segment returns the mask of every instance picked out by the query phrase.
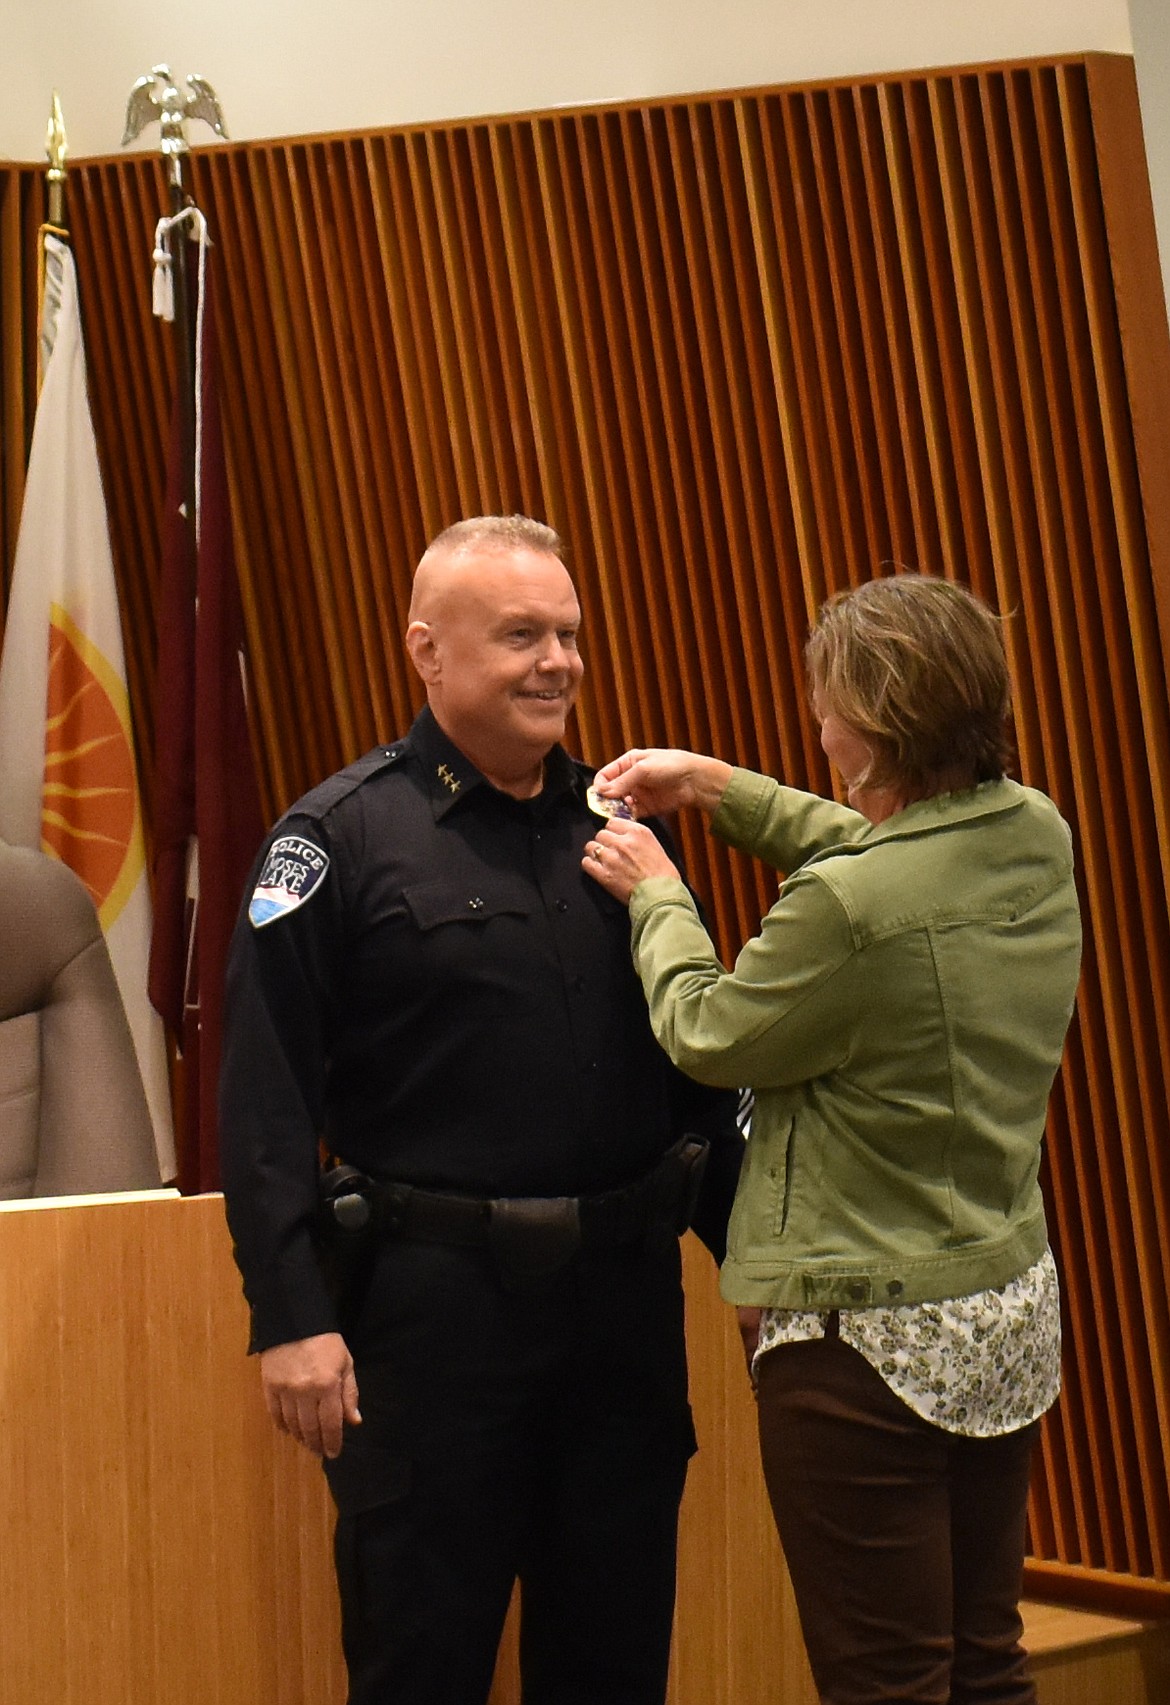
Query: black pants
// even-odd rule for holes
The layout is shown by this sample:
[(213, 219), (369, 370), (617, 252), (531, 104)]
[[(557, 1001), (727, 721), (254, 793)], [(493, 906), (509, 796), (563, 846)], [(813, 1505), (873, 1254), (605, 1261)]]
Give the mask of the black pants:
[(792, 1580), (812, 1672), (825, 1705), (1034, 1705), (1036, 1697), (1020, 1644), (1019, 1612), (1029, 1471), (1038, 1423), (1001, 1437), (974, 1439), (948, 1433), (924, 1421), (892, 1393), (865, 1358), (835, 1337), (780, 1345), (760, 1359), (758, 1374), (759, 1432), (768, 1491)]
[(541, 1287), (514, 1292), (501, 1286), (486, 1253), (406, 1242), (385, 1244), (351, 1337), (364, 1424), (348, 1433), (341, 1457), (326, 1468), (338, 1507), (336, 1557), (351, 1705), (484, 1705), (513, 1584), (521, 1581), (521, 1665), (525, 1705), (660, 1705), (665, 1697), (673, 1607), (678, 1508), (694, 1439), (687, 1399), (678, 1245), (652, 1256), (618, 1250), (586, 1255)]

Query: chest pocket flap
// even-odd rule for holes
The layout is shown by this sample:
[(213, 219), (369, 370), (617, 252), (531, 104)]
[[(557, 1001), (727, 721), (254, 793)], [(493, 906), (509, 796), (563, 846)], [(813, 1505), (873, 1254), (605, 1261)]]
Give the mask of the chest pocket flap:
[(413, 885), (405, 889), (403, 897), (416, 926), (422, 931), (454, 923), (483, 924), (500, 915), (527, 917), (533, 909), (532, 899), (520, 887), (495, 877), (485, 880), (479, 877), (470, 877), (465, 881), (446, 879), (442, 881)]

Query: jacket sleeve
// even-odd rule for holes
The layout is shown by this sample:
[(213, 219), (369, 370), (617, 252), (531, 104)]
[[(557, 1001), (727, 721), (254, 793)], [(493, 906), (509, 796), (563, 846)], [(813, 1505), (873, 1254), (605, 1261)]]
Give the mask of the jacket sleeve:
[(248, 896), (275, 839), (300, 834), (330, 857), (324, 876), (300, 904), (257, 927), (249, 919), (247, 898), (234, 932), (228, 962), (219, 1106), (222, 1174), (228, 1221), (252, 1316), (252, 1351), (337, 1329), (335, 1312), (314, 1251), (314, 1227), (330, 1042), (335, 1026), (339, 955), (345, 919), (337, 855), (319, 823), (285, 819), (258, 859)]
[(862, 992), (848, 915), (827, 884), (811, 871), (789, 878), (756, 937), (747, 943), (730, 972), (723, 968), (689, 894), (674, 878), (652, 878), (639, 884), (630, 900), (635, 964), (642, 979), (655, 1035), (677, 1066), (700, 1082), (712, 1085), (779, 1089), (840, 1067), (849, 1052)]
[(742, 769), (735, 770), (711, 821), (712, 831), (721, 839), (786, 873), (794, 872), (816, 854), (860, 840), (872, 827), (862, 814), (814, 794), (783, 786), (772, 778)]

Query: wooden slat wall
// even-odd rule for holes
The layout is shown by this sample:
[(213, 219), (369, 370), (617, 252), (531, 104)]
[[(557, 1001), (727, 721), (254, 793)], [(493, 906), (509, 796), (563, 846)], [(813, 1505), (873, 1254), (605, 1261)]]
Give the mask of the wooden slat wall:
[[(600, 761), (634, 740), (709, 748), (821, 790), (831, 785), (805, 699), (800, 653), (809, 618), (828, 591), (904, 565), (967, 580), (1006, 615), (1022, 776), (1052, 794), (1074, 828), (1088, 936), (1081, 1002), (1052, 1109), (1047, 1178), (1067, 1306), (1067, 1392), (1046, 1426), (1032, 1509), (1033, 1587), (1170, 1606), (1170, 1356), (1168, 1075), (1170, 1071), (1170, 737), (1165, 665), (1170, 645), (1170, 494), (1161, 439), (1170, 410), (1170, 355), (1130, 61), (1093, 57), (219, 149), (193, 157), (193, 186), (217, 239), (229, 460), (266, 798), (272, 811), (377, 739), (404, 729), (420, 699), (400, 646), (412, 565), (429, 535), (463, 514), (518, 509), (546, 518), (566, 534), (586, 618), (587, 675), (575, 743)], [(149, 313), (149, 252), (164, 193), (157, 161), (136, 157), (75, 167), (70, 198), (140, 743), (149, 759), (157, 524), (172, 357)], [(10, 555), (27, 411), (31, 172), (0, 173), (4, 542)], [(684, 822), (682, 842), (728, 954), (755, 928), (771, 883)]]

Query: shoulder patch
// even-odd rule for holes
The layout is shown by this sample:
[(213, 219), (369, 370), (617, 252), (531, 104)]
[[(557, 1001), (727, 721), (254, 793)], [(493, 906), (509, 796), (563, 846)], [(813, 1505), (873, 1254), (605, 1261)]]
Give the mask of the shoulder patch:
[(330, 863), (328, 854), (311, 840), (301, 835), (286, 835), (275, 840), (270, 847), (248, 906), (248, 915), (253, 928), (261, 928), (305, 903), (324, 878)]

